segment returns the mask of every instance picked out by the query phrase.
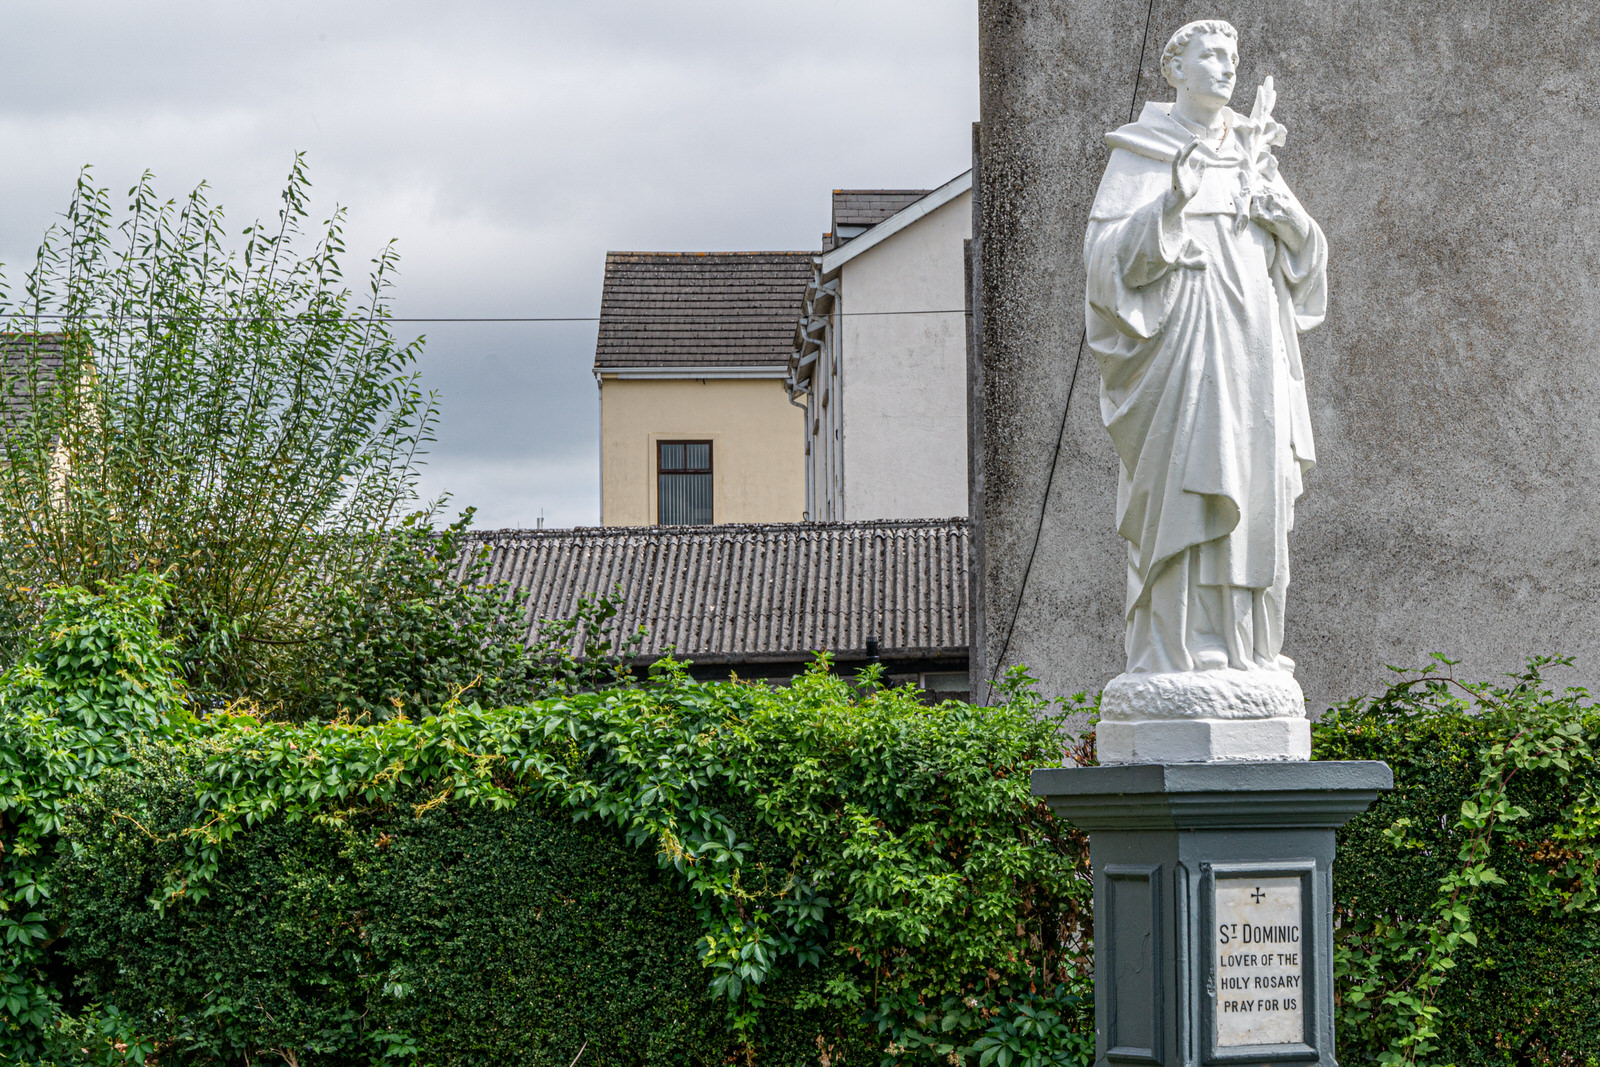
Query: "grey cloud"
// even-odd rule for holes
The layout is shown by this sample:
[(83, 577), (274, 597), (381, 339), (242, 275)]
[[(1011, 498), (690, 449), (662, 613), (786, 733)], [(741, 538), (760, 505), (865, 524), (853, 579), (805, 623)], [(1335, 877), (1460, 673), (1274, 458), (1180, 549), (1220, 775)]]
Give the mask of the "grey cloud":
[[(57, 0), (13, 0), (5, 6), (7, 38), (36, 46), (10, 49), (0, 73), (0, 259), (14, 278), (53, 215), (64, 206), (79, 164), (95, 162), (99, 178), (120, 192), (148, 167), (171, 196), (205, 177), (237, 226), (270, 213), (294, 150), (307, 149), (320, 212), (348, 204), (349, 271), (394, 236), (404, 258), (395, 300), (399, 315), (596, 314), (606, 249), (815, 248), (833, 186), (934, 186), (965, 168), (976, 103), (976, 20), (973, 0), (599, 0), (595, 2), (382, 0), (239, 4)], [(597, 514), (592, 324), (489, 327), (426, 324), (425, 382), (443, 393), (444, 419), (424, 489), (480, 497), (482, 525), (531, 525), (542, 506), (550, 522), (594, 521)]]

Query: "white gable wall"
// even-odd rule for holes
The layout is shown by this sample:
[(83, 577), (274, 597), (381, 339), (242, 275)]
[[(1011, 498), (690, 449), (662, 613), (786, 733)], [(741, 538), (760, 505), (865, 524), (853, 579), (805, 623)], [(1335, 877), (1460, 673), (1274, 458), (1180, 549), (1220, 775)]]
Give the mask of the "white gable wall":
[[(839, 315), (834, 318), (839, 390), (830, 400), (843, 402), (840, 415), (842, 516), (846, 520), (962, 517), (967, 513), (966, 370), (963, 240), (970, 236), (971, 194), (967, 191), (840, 266)], [(934, 314), (871, 314), (871, 312), (938, 312)]]

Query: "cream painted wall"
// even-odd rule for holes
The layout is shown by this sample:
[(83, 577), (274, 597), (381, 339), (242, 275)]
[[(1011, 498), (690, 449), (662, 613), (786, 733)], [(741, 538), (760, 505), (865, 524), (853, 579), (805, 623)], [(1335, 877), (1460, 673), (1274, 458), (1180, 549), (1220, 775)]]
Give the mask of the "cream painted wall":
[(657, 520), (656, 442), (660, 440), (709, 440), (713, 442), (713, 519), (718, 523), (801, 521), (804, 509), (803, 411), (790, 404), (781, 379), (623, 379), (603, 375), (600, 382), (601, 414), (602, 519), (605, 526), (653, 525)]
[[(841, 378), (844, 519), (943, 518), (965, 516), (968, 508), (966, 417), (966, 358), (963, 242), (970, 234), (971, 193), (965, 193), (841, 266), (838, 358)], [(936, 315), (875, 315), (862, 313), (909, 310), (955, 311)]]

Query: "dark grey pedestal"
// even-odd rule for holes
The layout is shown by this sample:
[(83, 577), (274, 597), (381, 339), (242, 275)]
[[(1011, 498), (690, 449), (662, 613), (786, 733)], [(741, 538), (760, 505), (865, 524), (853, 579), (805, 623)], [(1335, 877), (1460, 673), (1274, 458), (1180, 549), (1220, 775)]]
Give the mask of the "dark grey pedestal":
[(1159, 1065), (1169, 1067), (1295, 1063), (1334, 1067), (1331, 872), (1335, 848), (1334, 831), (1394, 785), (1388, 765), (1377, 762), (1307, 762), (1107, 766), (1033, 771), (1032, 792), (1091, 836), (1095, 918), (1096, 1065)]

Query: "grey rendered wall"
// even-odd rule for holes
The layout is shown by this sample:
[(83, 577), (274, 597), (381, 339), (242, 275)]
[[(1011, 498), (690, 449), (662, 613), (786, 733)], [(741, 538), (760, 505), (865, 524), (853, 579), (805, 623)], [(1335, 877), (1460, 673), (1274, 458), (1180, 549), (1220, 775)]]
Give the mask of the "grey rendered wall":
[(1600, 7), (1589, 0), (1259, 0), (1200, 4), (1165, 0), (980, 0), (981, 111), (977, 285), (982, 298), (973, 434), (981, 569), (973, 661), (986, 679), (1012, 663), (1025, 662), (1052, 694), (1097, 688), (1120, 670), (1123, 551), (1113, 529), (1115, 458), (1098, 416), (1098, 370), (1081, 346), (1083, 283), (1080, 248), (1087, 211), (1107, 155), (1101, 138), (1147, 100), (1172, 98), (1158, 71), (1159, 52), (1173, 29), (1192, 18), (1227, 17), (1242, 34), (1238, 109), (1247, 111), (1261, 77), (1274, 74), (1290, 143), (1279, 152), (1286, 177), (1329, 236), (1331, 315), (1303, 341), (1319, 460), (1297, 512), (1287, 647), (1313, 710), (1384, 684), (1384, 664), (1410, 664), (1440, 650), (1477, 677), (1515, 668), (1532, 652), (1572, 653), (1579, 661), (1564, 683), (1600, 679), (1600, 211)]

